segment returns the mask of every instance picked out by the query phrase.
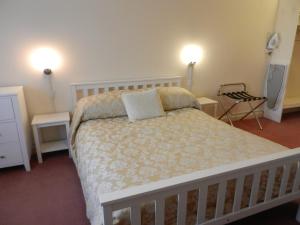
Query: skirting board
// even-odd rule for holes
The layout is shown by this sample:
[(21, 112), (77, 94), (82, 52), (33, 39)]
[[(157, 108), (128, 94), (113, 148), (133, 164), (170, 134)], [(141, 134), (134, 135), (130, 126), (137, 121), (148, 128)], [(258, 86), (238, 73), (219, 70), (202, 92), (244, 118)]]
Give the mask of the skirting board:
[(299, 112), (300, 111), (300, 107), (296, 108), (285, 109), (284, 108), (283, 113), (288, 113)]

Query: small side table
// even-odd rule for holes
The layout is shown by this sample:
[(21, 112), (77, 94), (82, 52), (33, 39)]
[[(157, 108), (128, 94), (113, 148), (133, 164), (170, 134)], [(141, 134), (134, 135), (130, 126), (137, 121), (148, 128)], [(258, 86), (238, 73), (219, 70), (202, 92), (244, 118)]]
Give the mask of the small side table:
[(213, 106), (214, 108), (214, 115), (215, 119), (217, 117), (218, 101), (211, 99), (210, 99), (206, 97), (201, 97), (197, 98), (197, 99), (200, 105), (205, 107), (206, 106)]
[[(69, 157), (71, 154), (70, 155), (69, 136), (69, 125), (70, 119), (69, 112), (65, 112), (61, 113), (55, 113), (51, 114), (35, 115), (33, 118), (31, 125), (32, 125), (37, 155), (39, 164), (43, 162), (42, 156), (42, 153), (44, 153), (68, 149), (69, 153)], [(55, 141), (47, 142), (43, 142), (42, 138), (41, 137), (41, 133), (40, 128), (50, 127), (54, 127), (52, 126), (64, 126), (66, 131), (66, 139), (64, 140)]]

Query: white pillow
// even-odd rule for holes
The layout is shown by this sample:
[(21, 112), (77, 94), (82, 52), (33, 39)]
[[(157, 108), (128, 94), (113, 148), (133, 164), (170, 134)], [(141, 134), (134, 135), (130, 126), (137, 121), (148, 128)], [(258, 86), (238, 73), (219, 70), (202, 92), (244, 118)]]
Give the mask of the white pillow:
[(121, 95), (129, 120), (129, 121), (133, 122), (137, 120), (141, 120), (144, 119), (157, 117), (165, 115), (161, 101), (156, 89), (153, 89), (145, 91), (139, 92), (124, 93)]

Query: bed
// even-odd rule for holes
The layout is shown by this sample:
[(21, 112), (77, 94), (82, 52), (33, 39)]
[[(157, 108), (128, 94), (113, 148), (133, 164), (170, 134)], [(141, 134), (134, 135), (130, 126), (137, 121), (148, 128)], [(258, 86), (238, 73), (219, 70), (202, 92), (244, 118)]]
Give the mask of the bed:
[[(230, 126), (209, 116), (200, 110), (192, 108), (184, 108), (167, 112), (166, 116), (129, 123), (126, 116), (103, 119), (92, 119), (80, 123), (74, 135), (74, 147), (72, 151), (73, 158), (79, 175), (87, 207), (87, 215), (92, 225), (131, 224), (135, 225), (166, 224), (224, 224), (292, 200), (299, 198), (300, 168), (299, 170), (300, 149), (289, 150), (280, 145)], [(181, 77), (171, 77), (167, 78), (126, 81), (76, 84), (72, 85), (74, 104), (82, 97), (110, 91), (117, 89), (139, 89), (160, 86), (179, 86)]]

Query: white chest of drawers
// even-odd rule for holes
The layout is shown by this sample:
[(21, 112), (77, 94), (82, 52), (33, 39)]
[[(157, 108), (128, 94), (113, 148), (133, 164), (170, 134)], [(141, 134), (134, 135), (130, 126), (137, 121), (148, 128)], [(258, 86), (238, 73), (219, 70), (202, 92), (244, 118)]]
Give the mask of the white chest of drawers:
[(0, 168), (1, 168), (19, 165), (24, 165), (26, 170), (30, 171), (31, 142), (30, 134), (30, 130), (25, 100), (22, 85), (17, 87), (0, 87)]

